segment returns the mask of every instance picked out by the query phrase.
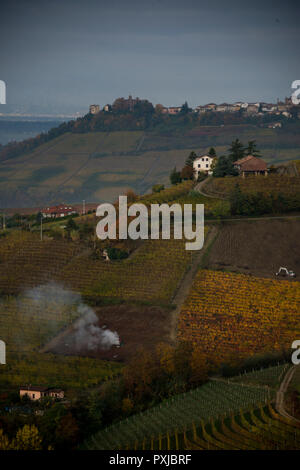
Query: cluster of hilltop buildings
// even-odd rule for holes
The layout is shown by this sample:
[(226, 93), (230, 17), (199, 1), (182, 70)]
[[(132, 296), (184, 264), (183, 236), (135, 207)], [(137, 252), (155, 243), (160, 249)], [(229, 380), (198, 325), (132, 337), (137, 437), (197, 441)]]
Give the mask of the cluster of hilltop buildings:
[[(282, 101), (278, 100), (276, 104), (263, 102), (249, 103), (240, 101), (233, 103), (221, 103), (223, 104), (209, 103), (204, 105), (200, 105), (192, 109), (191, 111), (200, 114), (214, 112), (219, 113), (231, 112), (229, 113), (242, 112), (249, 115), (262, 115), (267, 114), (278, 115), (282, 115), (286, 117), (292, 117), (290, 110), (294, 107), (291, 98), (286, 98)], [(130, 94), (127, 99), (123, 98), (117, 99), (112, 106), (110, 105), (105, 105), (102, 110), (108, 112), (117, 105), (129, 110), (132, 110), (137, 103), (145, 101), (138, 98), (133, 98)], [(163, 114), (175, 115), (181, 112), (182, 108), (181, 106), (166, 107), (162, 105), (157, 105), (157, 106)], [(99, 105), (91, 105), (89, 109), (91, 114), (97, 114), (101, 110)], [(297, 115), (300, 119), (300, 110)]]
[(250, 115), (261, 114), (261, 115), (266, 113), (278, 115), (282, 114), (287, 117), (291, 117), (290, 109), (294, 106), (290, 98), (285, 98), (284, 103), (278, 100), (277, 104), (274, 104), (262, 102), (251, 103), (243, 102), (237, 102), (232, 104), (224, 103), (220, 104), (210, 103), (206, 105), (197, 106), (194, 111), (198, 113), (204, 113), (212, 111), (217, 112), (233, 112), (243, 111)]
[[(219, 104), (213, 103), (209, 103), (205, 105), (200, 105), (193, 109), (192, 111), (200, 114), (214, 112), (219, 113), (217, 112), (223, 113), (228, 112), (233, 113), (241, 111), (247, 114), (252, 115), (257, 115), (270, 114), (279, 115), (281, 114), (287, 117), (291, 117), (290, 109), (294, 106), (290, 98), (285, 98), (284, 102), (278, 100), (277, 104), (266, 103), (264, 102), (249, 103), (245, 102), (225, 103)], [(182, 107), (163, 107), (162, 110), (163, 113), (173, 115), (180, 113)]]

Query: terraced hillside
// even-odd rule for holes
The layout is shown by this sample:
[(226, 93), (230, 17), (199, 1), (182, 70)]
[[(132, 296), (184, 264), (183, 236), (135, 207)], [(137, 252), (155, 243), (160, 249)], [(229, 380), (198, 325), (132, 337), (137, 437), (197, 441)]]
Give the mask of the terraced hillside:
[[(85, 448), (90, 449), (149, 449), (153, 450), (164, 449), (188, 449), (198, 444), (199, 449), (204, 448), (226, 448), (226, 436), (223, 444), (216, 445), (216, 435), (209, 436), (208, 429), (221, 419), (240, 415), (243, 420), (243, 413), (261, 406), (273, 399), (279, 383), (288, 367), (287, 365), (280, 365), (273, 368), (260, 370), (257, 374), (264, 386), (255, 383), (245, 384), (249, 375), (245, 373), (243, 382), (213, 380), (202, 386), (187, 393), (178, 395), (164, 401), (160, 405), (106, 428), (98, 433), (86, 442)], [(251, 420), (245, 428), (251, 429)], [(237, 444), (240, 442), (236, 435)]]
[(0, 161), (0, 207), (30, 207), (64, 201), (72, 203), (81, 202), (83, 198), (90, 202), (112, 201), (120, 194), (130, 187), (140, 194), (147, 192), (155, 183), (169, 184), (168, 176), (173, 166), (181, 167), (191, 150), (201, 153), (206, 152), (210, 146), (215, 146), (219, 155), (225, 152), (232, 141), (238, 137), (244, 142), (255, 139), (262, 150), (263, 156), (268, 163), (283, 162), (300, 158), (299, 145), (292, 134), (289, 140), (289, 147), (283, 146), (283, 137), (279, 131), (246, 125), (242, 126), (205, 126), (186, 131), (152, 132), (136, 131), (90, 132), (82, 134), (67, 133), (39, 146), (32, 152), (8, 159)]

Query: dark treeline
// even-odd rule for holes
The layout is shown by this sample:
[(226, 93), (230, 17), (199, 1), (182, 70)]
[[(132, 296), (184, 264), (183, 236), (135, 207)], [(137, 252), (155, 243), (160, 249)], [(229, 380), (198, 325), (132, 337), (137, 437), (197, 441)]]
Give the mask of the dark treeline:
[(262, 192), (250, 193), (242, 192), (238, 182), (230, 195), (230, 206), (231, 214), (234, 215), (251, 216), (267, 214), (279, 214), (287, 212), (300, 211), (300, 194), (285, 194), (277, 192), (267, 194)]

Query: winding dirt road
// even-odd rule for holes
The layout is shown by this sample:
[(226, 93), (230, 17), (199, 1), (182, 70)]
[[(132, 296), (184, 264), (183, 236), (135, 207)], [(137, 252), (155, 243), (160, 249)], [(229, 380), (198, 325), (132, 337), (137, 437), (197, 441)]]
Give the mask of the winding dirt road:
[(278, 413), (287, 418), (297, 422), (300, 423), (300, 421), (294, 417), (289, 414), (285, 409), (284, 404), (284, 398), (285, 394), (287, 391), (296, 369), (296, 366), (294, 366), (289, 369), (284, 378), (277, 393), (276, 398), (276, 402), (275, 406)]

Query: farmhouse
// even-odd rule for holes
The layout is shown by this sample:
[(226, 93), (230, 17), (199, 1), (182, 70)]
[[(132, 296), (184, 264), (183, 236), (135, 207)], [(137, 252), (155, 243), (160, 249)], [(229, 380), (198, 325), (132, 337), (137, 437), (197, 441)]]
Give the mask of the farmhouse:
[(193, 163), (193, 167), (195, 174), (196, 178), (198, 178), (199, 172), (203, 172), (207, 174), (212, 174), (212, 170), (211, 168), (214, 158), (208, 155), (204, 155), (196, 158)]
[(64, 398), (64, 391), (60, 389), (56, 388), (47, 388), (39, 386), (35, 386), (28, 385), (24, 386), (20, 386), (20, 397), (27, 396), (32, 400), (35, 401), (40, 399), (44, 397), (58, 398), (60, 399)]
[(252, 155), (249, 155), (235, 162), (234, 163), (234, 167), (238, 170), (240, 174), (244, 177), (248, 175), (256, 175), (263, 174), (266, 176), (268, 172), (267, 165), (261, 158), (256, 157)]
[(63, 204), (55, 206), (53, 206), (44, 208), (41, 212), (42, 212), (43, 217), (52, 217), (50, 218), (64, 217), (69, 215), (76, 214), (76, 210), (71, 206)]

